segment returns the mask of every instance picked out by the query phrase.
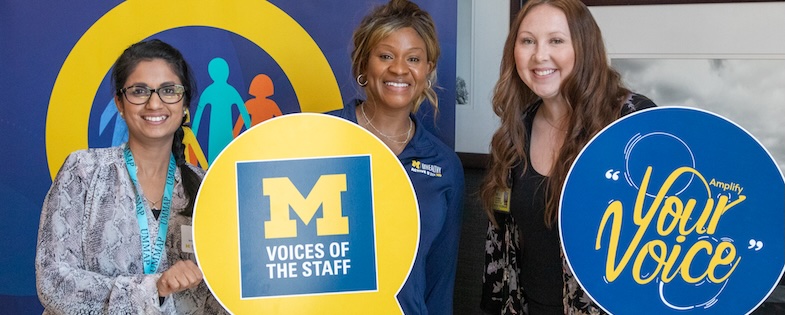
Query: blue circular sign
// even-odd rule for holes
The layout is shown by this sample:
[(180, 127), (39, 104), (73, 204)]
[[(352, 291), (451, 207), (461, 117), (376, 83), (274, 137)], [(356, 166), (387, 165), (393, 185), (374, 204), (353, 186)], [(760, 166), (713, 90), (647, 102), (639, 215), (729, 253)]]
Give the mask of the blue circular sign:
[(706, 111), (679, 107), (659, 107), (635, 113), (613, 123), (595, 136), (578, 156), (569, 173), (562, 193), (559, 224), (563, 249), (569, 265), (578, 281), (591, 298), (607, 312), (617, 314), (747, 314), (759, 306), (777, 285), (785, 267), (785, 185), (782, 174), (768, 151), (746, 131), (727, 119)]

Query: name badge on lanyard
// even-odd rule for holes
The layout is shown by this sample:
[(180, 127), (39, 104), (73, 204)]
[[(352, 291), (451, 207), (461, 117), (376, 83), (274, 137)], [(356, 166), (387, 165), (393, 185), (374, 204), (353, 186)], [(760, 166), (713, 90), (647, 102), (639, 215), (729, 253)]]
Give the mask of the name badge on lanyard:
[(493, 205), (493, 209), (500, 212), (509, 213), (510, 209), (510, 203), (511, 191), (510, 187), (505, 189), (499, 189), (496, 193), (494, 197)]
[(194, 253), (193, 237), (192, 226), (188, 225), (181, 225), (181, 251), (185, 253)]
[(493, 210), (504, 213), (509, 213), (510, 211), (511, 198), (512, 176), (512, 171), (508, 171), (507, 187), (502, 189), (498, 189), (495, 194), (493, 202)]

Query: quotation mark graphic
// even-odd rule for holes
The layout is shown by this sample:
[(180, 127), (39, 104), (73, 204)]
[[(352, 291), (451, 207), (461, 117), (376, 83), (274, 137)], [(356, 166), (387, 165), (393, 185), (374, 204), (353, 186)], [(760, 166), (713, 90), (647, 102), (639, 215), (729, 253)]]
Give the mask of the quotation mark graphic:
[(749, 242), (750, 245), (749, 245), (748, 249), (750, 249), (754, 248), (755, 251), (758, 251), (763, 248), (763, 242), (761, 241), (757, 241), (753, 239), (752, 238)]
[(605, 174), (606, 179), (613, 179), (611, 180), (616, 181), (619, 179), (619, 175), (620, 171), (614, 171), (613, 169), (609, 169)]

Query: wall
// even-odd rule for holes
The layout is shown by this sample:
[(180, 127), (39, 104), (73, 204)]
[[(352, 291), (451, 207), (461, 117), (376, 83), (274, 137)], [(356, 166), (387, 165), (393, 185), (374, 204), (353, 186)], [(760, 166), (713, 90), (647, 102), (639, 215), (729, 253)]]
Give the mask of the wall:
[[(459, 18), (459, 26), (468, 24), (472, 27), (465, 29), (459, 28), (458, 47), (467, 47), (471, 49), (458, 49), (456, 60), (459, 77), (462, 72), (467, 73), (466, 78), (469, 95), (468, 105), (456, 105), (456, 152), (487, 153), (492, 134), (498, 124), (498, 120), (491, 108), (490, 103), (493, 88), (498, 78), (502, 50), (508, 29), (509, 0), (458, 0), (459, 17), (469, 16), (471, 21)], [(461, 36), (461, 31), (468, 31), (470, 35)], [(468, 14), (463, 10), (469, 9)]]
[[(252, 99), (250, 88), (254, 78), (263, 73), (274, 82), (274, 94), (269, 97), (284, 114), (302, 111), (325, 111), (338, 108), (361, 94), (350, 68), (351, 33), (362, 17), (383, 0), (321, 1), (250, 0), (198, 1), (113, 0), (109, 1), (41, 1), (3, 0), (0, 4), (0, 85), (7, 91), (0, 100), (0, 200), (0, 307), (0, 314), (42, 314), (36, 291), (34, 262), (41, 205), (56, 173), (68, 153), (89, 147), (106, 147), (124, 141), (108, 77), (113, 61), (130, 44), (151, 36), (168, 42), (180, 49), (194, 70), (198, 91), (192, 103), (193, 111), (201, 99), (211, 98), (202, 93), (213, 80), (208, 70), (210, 61), (219, 58), (229, 64), (228, 81), (244, 101)], [(432, 131), (447, 144), (453, 144), (454, 109), (451, 97), (454, 93), (456, 4), (452, 0), (416, 1), (434, 17), (442, 49), (438, 70), (438, 92), (442, 107), (436, 120), (429, 106), (421, 106), (422, 126)], [(204, 145), (209, 138), (209, 117), (217, 106), (212, 102), (203, 116), (197, 139)]]
[[(701, 4), (621, 6), (602, 6), (590, 8), (603, 32), (610, 58), (689, 58), (750, 59), (785, 59), (785, 44), (781, 32), (785, 27), (785, 2), (767, 2), (761, 3)], [(497, 78), (503, 43), (508, 27), (509, 2), (500, 0), (486, 1), (471, 1), (473, 8), (472, 49), (471, 58), (474, 84), (470, 86), (470, 106), (459, 105), (456, 112), (456, 150), (460, 152), (487, 153), (491, 135), (499, 123), (490, 106), (490, 97)], [(459, 49), (458, 63), (460, 68), (461, 53)], [(459, 30), (459, 44), (462, 37)]]

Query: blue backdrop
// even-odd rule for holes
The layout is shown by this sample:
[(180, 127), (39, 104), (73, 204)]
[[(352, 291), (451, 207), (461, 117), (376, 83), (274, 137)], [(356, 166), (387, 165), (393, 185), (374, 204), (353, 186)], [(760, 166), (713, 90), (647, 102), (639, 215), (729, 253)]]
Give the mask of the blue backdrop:
[[(89, 147), (105, 147), (122, 140), (122, 127), (113, 111), (112, 94), (108, 79), (111, 69), (98, 69), (103, 74), (100, 86), (92, 91), (95, 96), (92, 104), (54, 103), (52, 92), (67, 58), (79, 41), (104, 16), (123, 1), (39, 1), (8, 0), (0, 2), (0, 86), (3, 90), (0, 106), (0, 215), (0, 310), (1, 314), (40, 314), (42, 310), (36, 294), (34, 260), (40, 209), (45, 195), (51, 183), (50, 162), (58, 168), (62, 161), (48, 153), (48, 147), (57, 147), (59, 143), (47, 143), (48, 134), (68, 131), (71, 127), (52, 126), (52, 120), (71, 118), (63, 117), (47, 117), (51, 106), (79, 109), (90, 108), (87, 126), (74, 125), (80, 137), (86, 138)], [(182, 51), (196, 72), (199, 93), (203, 91), (212, 81), (207, 69), (208, 62), (220, 56), (229, 66), (229, 82), (246, 102), (253, 97), (248, 91), (252, 81), (259, 73), (269, 76), (275, 87), (274, 95), (268, 97), (285, 113), (299, 112), (298, 96), (282, 68), (264, 49), (240, 34), (210, 26), (187, 26), (167, 29), (149, 36), (169, 42)], [(343, 103), (361, 96), (350, 68), (351, 34), (361, 18), (382, 1), (353, 0), (331, 1), (306, 0), (298, 1), (272, 0), (273, 4), (297, 22), (321, 49), (334, 75)], [(455, 72), (456, 2), (447, 0), (417, 2), (435, 18), (442, 50), (438, 66), (438, 78), (440, 109), (435, 119), (430, 106), (422, 106), (420, 114), (425, 126), (449, 145), (454, 146), (455, 114)], [(111, 32), (122, 40), (124, 33), (147, 21), (144, 17), (157, 10), (172, 10), (162, 3), (161, 7), (149, 6), (123, 18), (122, 23)], [(232, 10), (243, 10), (231, 1), (216, 3), (216, 13), (232, 18)], [(180, 11), (171, 11), (173, 16), (188, 15), (194, 2), (180, 2), (175, 4)], [(207, 131), (196, 134), (203, 150), (208, 152)], [(116, 57), (120, 52), (93, 46), (96, 55), (112, 54)], [(206, 113), (200, 125), (204, 131), (210, 120)], [(251, 28), (259, 22), (251, 20), (238, 22)], [(192, 103), (192, 116), (199, 98)], [(341, 104), (328, 104), (336, 109)], [(232, 116), (239, 116), (235, 108)], [(221, 6), (232, 7), (223, 11)]]

